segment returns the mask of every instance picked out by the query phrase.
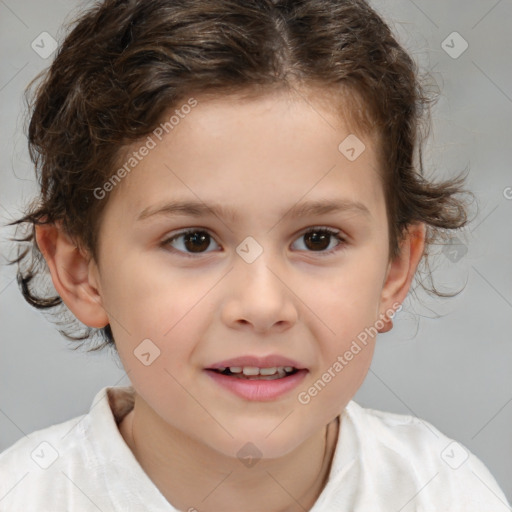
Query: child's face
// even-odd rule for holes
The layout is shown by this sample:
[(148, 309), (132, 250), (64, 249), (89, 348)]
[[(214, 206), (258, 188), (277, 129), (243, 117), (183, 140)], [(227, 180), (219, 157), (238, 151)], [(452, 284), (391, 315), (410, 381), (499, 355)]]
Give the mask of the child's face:
[[(123, 364), (136, 391), (149, 407), (143, 411), (161, 424), (183, 432), (232, 457), (250, 440), (267, 458), (285, 455), (332, 420), (355, 394), (367, 374), (374, 348), (374, 339), (353, 345), (359, 334), (373, 325), (397, 299), (388, 281), (388, 231), (384, 194), (378, 175), (374, 141), (360, 137), (367, 148), (352, 162), (337, 148), (353, 131), (320, 104), (276, 96), (238, 103), (229, 98), (199, 103), (160, 141), (152, 134), (155, 146), (121, 182), (108, 202), (100, 233), (99, 268), (91, 267)], [(288, 358), (305, 370), (282, 381), (241, 381), (235, 377), (222, 377), (208, 369), (228, 360), (247, 356)], [(142, 213), (179, 200), (219, 206), (236, 213), (236, 220), (207, 213), (199, 216), (177, 212), (139, 217)], [(343, 202), (349, 205), (347, 209), (297, 217), (286, 212), (308, 202)], [(304, 235), (308, 227), (335, 229), (346, 241), (333, 252), (338, 242), (334, 236)], [(178, 232), (191, 228), (205, 232), (189, 240)], [(290, 382), (291, 388), (283, 393), (282, 382)], [(316, 393), (307, 391), (318, 381)], [(229, 383), (241, 385), (237, 392)], [(350, 361), (343, 355), (352, 350)]]

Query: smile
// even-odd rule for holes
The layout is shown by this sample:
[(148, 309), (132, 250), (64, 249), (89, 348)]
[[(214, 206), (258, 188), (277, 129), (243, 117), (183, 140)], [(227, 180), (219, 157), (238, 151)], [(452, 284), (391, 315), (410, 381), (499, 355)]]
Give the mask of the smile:
[(238, 366), (233, 366), (227, 368), (221, 367), (212, 371), (216, 371), (227, 376), (231, 376), (235, 378), (253, 380), (271, 380), (280, 379), (297, 372), (298, 370), (291, 366), (285, 366), (261, 368), (250, 366), (246, 366), (242, 367)]

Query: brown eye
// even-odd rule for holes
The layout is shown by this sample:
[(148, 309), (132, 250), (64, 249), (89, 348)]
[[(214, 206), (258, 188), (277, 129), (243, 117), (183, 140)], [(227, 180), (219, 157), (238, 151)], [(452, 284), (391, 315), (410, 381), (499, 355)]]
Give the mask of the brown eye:
[(304, 235), (306, 242), (307, 247), (313, 250), (319, 250), (323, 251), (328, 247), (330, 243), (331, 235), (316, 231), (310, 231)]
[(191, 233), (184, 234), (184, 244), (186, 248), (192, 252), (201, 252), (207, 249), (210, 244), (209, 238), (210, 239), (209, 235), (205, 232), (195, 232)]
[(184, 232), (176, 234), (162, 242), (162, 246), (170, 246), (177, 251), (186, 254), (184, 255), (193, 254), (200, 254), (212, 251), (205, 251), (210, 246), (213, 239), (207, 231), (201, 230), (189, 230)]
[[(309, 252), (318, 252), (323, 255), (332, 253), (338, 250), (345, 244), (345, 240), (339, 235), (339, 231), (332, 230), (327, 228), (311, 228), (300, 236), (299, 239), (304, 239), (304, 243), (305, 249), (300, 249)], [(333, 244), (333, 239), (338, 242)]]
[[(172, 252), (177, 252), (185, 256), (191, 256), (205, 254), (212, 251), (207, 250), (214, 240), (206, 230), (198, 229), (190, 229), (176, 234), (162, 242), (160, 246), (167, 247), (171, 247)], [(346, 240), (340, 236), (340, 232), (332, 229), (319, 227), (320, 228), (311, 228), (300, 236), (298, 240), (304, 239), (303, 247), (298, 249), (308, 252), (315, 252), (322, 256), (331, 254), (341, 249), (346, 244)]]

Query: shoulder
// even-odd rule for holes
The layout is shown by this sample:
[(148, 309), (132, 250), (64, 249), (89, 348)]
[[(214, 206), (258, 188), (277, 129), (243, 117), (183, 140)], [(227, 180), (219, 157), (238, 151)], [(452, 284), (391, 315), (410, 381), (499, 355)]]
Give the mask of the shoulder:
[(79, 440), (82, 434), (83, 425), (81, 424), (87, 416), (83, 415), (59, 424), (35, 431), (20, 439), (0, 454), (0, 505), (7, 507), (11, 504), (19, 503), (19, 497), (23, 496), (25, 505), (34, 498), (30, 505), (44, 507), (44, 503), (39, 503), (40, 494), (45, 488), (49, 490), (51, 485), (57, 484), (65, 472), (66, 463), (73, 459), (79, 463), (84, 458), (83, 445)]
[(339, 466), (351, 464), (365, 484), (393, 502), (404, 512), (408, 510), (458, 510), (466, 512), (481, 510), (509, 510), (505, 495), (487, 468), (465, 445), (450, 438), (427, 421), (411, 415), (397, 414), (363, 407), (351, 400), (343, 412), (339, 441), (341, 450), (352, 442), (352, 460), (338, 456)]
[(33, 432), (21, 438), (9, 447), (0, 453), (0, 468), (8, 467), (13, 470), (16, 467), (24, 467), (29, 463), (34, 463), (39, 467), (45, 466), (49, 467), (52, 460), (57, 459), (60, 455), (55, 447), (69, 449), (71, 445), (75, 444), (76, 439), (83, 431), (83, 426), (81, 424), (87, 415), (82, 415), (58, 424), (53, 425)]
[(134, 401), (134, 389), (129, 387), (105, 387), (96, 394), (87, 414), (72, 419), (32, 433), (17, 442), (0, 454), (0, 511), (5, 512), (18, 512), (22, 510), (36, 510), (42, 512), (62, 512), (72, 510), (83, 512), (111, 511), (138, 512), (143, 510), (162, 511), (175, 511), (141, 467), (120, 433), (118, 426), (123, 417), (132, 409)]
[(444, 448), (443, 443), (452, 441), (433, 425), (427, 421), (412, 415), (400, 414), (363, 407), (351, 400), (346, 409), (347, 414), (357, 429), (371, 435), (372, 441), (380, 445), (384, 444), (389, 447), (397, 450), (401, 453), (409, 453), (416, 459), (423, 461), (425, 457), (433, 456), (436, 448)]
[(450, 438), (429, 422), (418, 417), (404, 414), (399, 414), (363, 407), (353, 401), (347, 406), (346, 411), (358, 433), (364, 433), (374, 448), (378, 447), (382, 450), (389, 451), (413, 463), (417, 463), (424, 467), (429, 464), (433, 467), (448, 467), (456, 470), (455, 466), (462, 467), (466, 461), (475, 457), (462, 443), (457, 442)]
[[(60, 510), (61, 504), (55, 500), (57, 496), (70, 496), (71, 488), (78, 498), (77, 503), (81, 503), (85, 496), (79, 497), (80, 492), (72, 482), (83, 482), (82, 473), (89, 472), (91, 485), (94, 486), (97, 475), (90, 471), (99, 465), (93, 442), (95, 425), (104, 418), (108, 422), (109, 406), (104, 399), (102, 405), (94, 405), (94, 414), (88, 413), (28, 434), (0, 453), (0, 509), (8, 511), (15, 510)], [(106, 387), (96, 395), (95, 401), (105, 397)], [(89, 510), (90, 503), (84, 504), (83, 510)]]

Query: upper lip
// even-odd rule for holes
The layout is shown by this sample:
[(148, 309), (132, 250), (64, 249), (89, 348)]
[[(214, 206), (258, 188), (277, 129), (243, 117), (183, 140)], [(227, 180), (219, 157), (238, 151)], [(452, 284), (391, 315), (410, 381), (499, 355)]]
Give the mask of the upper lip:
[(306, 369), (305, 367), (296, 361), (280, 355), (270, 355), (262, 357), (250, 355), (247, 355), (224, 360), (208, 366), (206, 369), (213, 369), (233, 367), (254, 367), (261, 368), (284, 367), (288, 366), (299, 370), (302, 369)]

